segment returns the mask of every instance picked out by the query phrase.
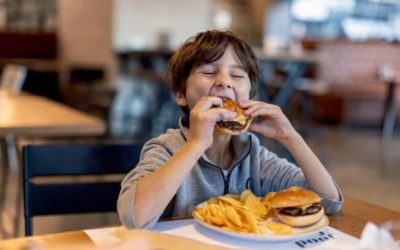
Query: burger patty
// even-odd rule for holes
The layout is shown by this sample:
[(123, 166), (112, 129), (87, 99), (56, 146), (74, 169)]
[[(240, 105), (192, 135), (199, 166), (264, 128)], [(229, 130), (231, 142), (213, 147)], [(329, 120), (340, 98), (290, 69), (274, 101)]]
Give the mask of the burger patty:
[(217, 123), (219, 126), (227, 128), (231, 130), (239, 130), (243, 129), (246, 125), (247, 124), (242, 124), (238, 122), (234, 121), (218, 121)]
[(295, 207), (289, 207), (281, 209), (279, 212), (286, 215), (296, 216), (313, 214), (319, 212), (321, 209), (321, 204), (319, 203), (315, 203), (303, 210), (299, 208)]

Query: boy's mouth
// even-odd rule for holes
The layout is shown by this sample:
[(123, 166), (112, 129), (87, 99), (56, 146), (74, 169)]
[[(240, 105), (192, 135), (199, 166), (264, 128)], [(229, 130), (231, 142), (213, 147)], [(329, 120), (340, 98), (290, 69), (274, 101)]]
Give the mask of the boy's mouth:
[(221, 97), (221, 98), (223, 101), (228, 100), (232, 100), (230, 98), (226, 97)]
[[(207, 94), (210, 96), (218, 97), (222, 99), (223, 100), (231, 100), (235, 101), (236, 98), (235, 97), (234, 93), (227, 93), (224, 91), (219, 91), (214, 89), (210, 89), (209, 93)], [(229, 95), (230, 94), (232, 95)]]
[(218, 97), (222, 99), (223, 101), (226, 100), (232, 100), (232, 98), (224, 96), (220, 95), (222, 96), (218, 95), (216, 95), (216, 97)]

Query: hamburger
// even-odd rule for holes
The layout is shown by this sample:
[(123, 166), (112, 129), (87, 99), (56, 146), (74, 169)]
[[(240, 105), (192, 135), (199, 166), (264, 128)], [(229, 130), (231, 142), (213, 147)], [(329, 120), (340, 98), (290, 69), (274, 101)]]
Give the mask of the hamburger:
[(244, 111), (235, 101), (228, 99), (223, 99), (223, 108), (234, 111), (238, 114), (235, 118), (226, 120), (218, 121), (215, 126), (215, 131), (231, 135), (237, 135), (241, 133), (246, 131), (250, 125), (252, 119), (244, 115)]
[(323, 217), (324, 213), (324, 209), (321, 205), (321, 197), (315, 193), (309, 190), (304, 189), (299, 187), (291, 187), (293, 188), (286, 189), (279, 192), (271, 199), (271, 206), (275, 212), (275, 216), (282, 222), (291, 226), (300, 227), (308, 226), (313, 224), (319, 221)]

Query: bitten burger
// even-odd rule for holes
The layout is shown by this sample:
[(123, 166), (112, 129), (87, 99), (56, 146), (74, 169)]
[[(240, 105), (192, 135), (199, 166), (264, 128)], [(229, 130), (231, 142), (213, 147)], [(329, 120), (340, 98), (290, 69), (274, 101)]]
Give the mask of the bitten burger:
[(228, 99), (224, 99), (223, 102), (223, 108), (233, 111), (237, 113), (236, 117), (232, 119), (220, 121), (217, 122), (215, 126), (215, 130), (218, 132), (233, 135), (237, 135), (247, 130), (251, 123), (251, 119), (248, 117), (244, 115), (244, 111), (235, 101)]
[(271, 206), (275, 211), (275, 216), (282, 222), (289, 225), (297, 227), (309, 226), (317, 222), (322, 218), (324, 214), (324, 210), (321, 204), (321, 197), (315, 193), (309, 190), (304, 189), (300, 187), (294, 187), (278, 192), (271, 200)]

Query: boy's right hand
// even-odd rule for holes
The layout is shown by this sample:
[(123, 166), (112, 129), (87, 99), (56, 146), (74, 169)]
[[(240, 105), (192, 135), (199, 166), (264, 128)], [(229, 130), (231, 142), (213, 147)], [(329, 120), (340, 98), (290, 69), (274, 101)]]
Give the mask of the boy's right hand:
[(222, 108), (223, 106), (222, 100), (220, 97), (208, 96), (204, 96), (198, 101), (190, 112), (190, 126), (189, 131), (188, 142), (193, 143), (197, 146), (201, 147), (201, 149), (205, 151), (206, 149), (210, 147), (213, 141), (213, 133), (216, 122), (227, 119), (236, 117), (236, 112), (232, 111)]

